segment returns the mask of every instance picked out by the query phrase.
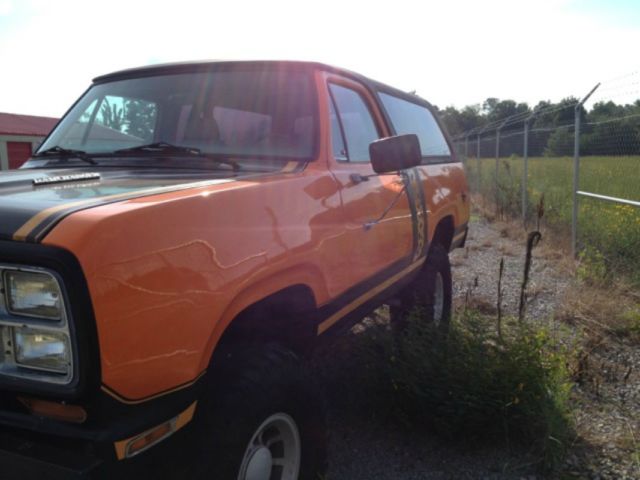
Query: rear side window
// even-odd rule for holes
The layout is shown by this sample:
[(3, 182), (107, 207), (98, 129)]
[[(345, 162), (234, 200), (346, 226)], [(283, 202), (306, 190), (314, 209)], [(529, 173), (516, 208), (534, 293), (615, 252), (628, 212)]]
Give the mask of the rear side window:
[[(339, 126), (332, 121), (332, 127), (341, 126), (344, 133), (344, 139), (348, 160), (352, 162), (369, 162), (369, 144), (380, 137), (368, 107), (361, 95), (354, 90), (334, 84), (329, 87), (338, 118)], [(334, 140), (334, 155), (336, 148), (339, 149), (338, 141)], [(332, 132), (332, 138), (336, 138), (339, 132)]]
[(450, 161), (451, 156), (451, 152), (443, 133), (437, 123), (432, 113), (425, 107), (399, 98), (385, 93), (380, 93), (379, 95), (397, 134), (417, 134), (420, 143), (422, 155), (427, 163), (434, 163), (446, 161)]

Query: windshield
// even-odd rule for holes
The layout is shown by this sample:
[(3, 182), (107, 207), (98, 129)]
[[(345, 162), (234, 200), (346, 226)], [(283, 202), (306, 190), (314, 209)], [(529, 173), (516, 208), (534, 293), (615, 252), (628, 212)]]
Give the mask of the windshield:
[(185, 73), (127, 79), (93, 85), (69, 112), (38, 151), (42, 152), (54, 147), (77, 150), (92, 154), (106, 154), (159, 142), (198, 149), (204, 153), (217, 154), (231, 157), (312, 159), (315, 151), (317, 123), (316, 103), (311, 74), (277, 69), (266, 70), (250, 69), (240, 70), (236, 69), (200, 73)]

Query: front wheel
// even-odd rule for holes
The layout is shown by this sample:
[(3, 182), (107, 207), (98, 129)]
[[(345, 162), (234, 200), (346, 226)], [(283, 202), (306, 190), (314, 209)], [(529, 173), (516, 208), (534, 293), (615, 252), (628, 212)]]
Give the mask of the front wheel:
[(231, 353), (215, 357), (212, 366), (214, 370), (199, 408), (201, 415), (197, 418), (199, 454), (194, 477), (199, 479), (242, 480), (301, 480), (322, 478), (326, 464), (326, 431), (323, 406), (320, 397), (309, 378), (300, 360), (293, 352), (276, 345), (237, 348)]
[(442, 245), (436, 244), (431, 247), (426, 261), (418, 275), (400, 294), (395, 305), (390, 306), (391, 324), (402, 329), (413, 315), (417, 315), (429, 322), (440, 332), (446, 333), (449, 329), (452, 304), (452, 279), (448, 253)]
[(297, 423), (291, 416), (285, 413), (279, 412), (268, 417), (255, 431), (245, 449), (239, 469), (238, 479), (255, 480), (275, 478), (279, 480), (297, 480), (300, 474), (301, 458), (301, 440)]

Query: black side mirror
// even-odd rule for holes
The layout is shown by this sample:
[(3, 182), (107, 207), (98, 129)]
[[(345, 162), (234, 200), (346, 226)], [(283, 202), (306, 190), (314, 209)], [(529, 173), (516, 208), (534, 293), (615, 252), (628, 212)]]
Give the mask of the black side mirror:
[(392, 172), (413, 167), (421, 164), (422, 156), (419, 141), (417, 135), (413, 134), (406, 134), (380, 139), (373, 142), (369, 145), (370, 158), (374, 171), (379, 174)]

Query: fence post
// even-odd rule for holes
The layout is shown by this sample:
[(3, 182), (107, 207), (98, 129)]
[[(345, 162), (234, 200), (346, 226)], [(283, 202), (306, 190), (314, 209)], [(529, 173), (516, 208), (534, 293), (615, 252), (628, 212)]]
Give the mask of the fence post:
[(500, 133), (501, 127), (496, 128), (496, 136), (495, 159), (495, 183), (494, 187), (495, 191), (496, 213), (498, 211), (499, 207), (498, 208), (499, 200), (498, 176), (499, 170), (499, 163), (500, 141)]
[(465, 159), (468, 160), (468, 145), (469, 135), (465, 136)]
[(480, 193), (481, 181), (481, 172), (480, 151), (480, 146), (481, 130), (477, 135), (477, 147), (476, 145), (477, 150), (476, 154), (477, 166), (477, 177), (476, 181), (477, 185), (477, 191), (478, 195)]
[(528, 193), (527, 191), (528, 169), (528, 148), (529, 126), (529, 122), (532, 117), (532, 115), (525, 120), (524, 125), (524, 134), (523, 157), (523, 166), (522, 189), (521, 197), (522, 199), (522, 218), (525, 228), (527, 224), (527, 197)]
[(573, 170), (573, 197), (572, 220), (571, 249), (573, 258), (576, 258), (577, 252), (577, 233), (578, 211), (579, 170), (580, 162), (580, 143), (581, 111), (584, 104), (600, 85), (599, 82), (574, 108), (575, 121), (574, 136), (574, 147)]

